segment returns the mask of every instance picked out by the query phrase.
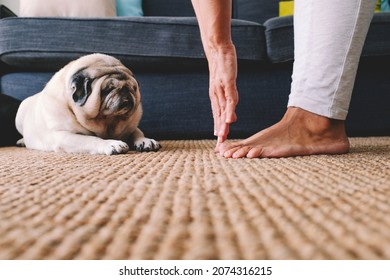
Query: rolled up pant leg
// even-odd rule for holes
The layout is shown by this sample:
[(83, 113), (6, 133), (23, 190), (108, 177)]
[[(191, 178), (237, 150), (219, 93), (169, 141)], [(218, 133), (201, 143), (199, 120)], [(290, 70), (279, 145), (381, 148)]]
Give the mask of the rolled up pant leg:
[(345, 120), (347, 115), (361, 52), (374, 11), (376, 0), (296, 0), (294, 10), (295, 60), (293, 70), (291, 91), (288, 106), (294, 106), (333, 119)]

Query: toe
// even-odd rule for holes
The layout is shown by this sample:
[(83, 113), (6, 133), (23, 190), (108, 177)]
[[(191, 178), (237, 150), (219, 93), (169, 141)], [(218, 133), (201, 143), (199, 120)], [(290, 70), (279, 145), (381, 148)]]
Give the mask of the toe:
[(254, 147), (252, 148), (251, 148), (248, 152), (246, 156), (249, 158), (255, 158), (264, 157), (264, 149), (260, 147)]
[(234, 147), (228, 150), (227, 150), (222, 154), (221, 155), (226, 158), (232, 158), (234, 153), (241, 148), (240, 146), (238, 147)]
[(219, 148), (219, 152), (222, 157), (226, 151), (227, 152), (229, 150), (239, 147), (241, 147), (241, 144), (237, 142), (222, 142), (224, 143), (220, 143)]
[(246, 157), (248, 153), (248, 152), (253, 148), (249, 146), (246, 146), (242, 147), (235, 152), (234, 153), (232, 156), (234, 158), (241, 158)]

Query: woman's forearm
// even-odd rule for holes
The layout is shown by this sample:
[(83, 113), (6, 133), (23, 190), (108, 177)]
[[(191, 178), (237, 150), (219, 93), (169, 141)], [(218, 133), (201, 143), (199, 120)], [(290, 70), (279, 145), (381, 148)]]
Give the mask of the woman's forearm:
[(211, 50), (215, 50), (229, 46), (232, 44), (231, 35), (231, 19), (232, 7), (231, 0), (192, 0), (192, 2), (199, 24), (203, 46), (207, 57)]

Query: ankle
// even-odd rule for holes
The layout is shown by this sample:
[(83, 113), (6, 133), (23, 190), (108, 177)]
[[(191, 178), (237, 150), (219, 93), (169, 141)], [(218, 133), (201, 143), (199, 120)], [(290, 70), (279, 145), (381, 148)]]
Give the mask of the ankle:
[(305, 110), (300, 108), (294, 107), (289, 107), (286, 113), (285, 118), (290, 121), (301, 124), (310, 134), (324, 136), (330, 135), (331, 136), (338, 136), (346, 139), (345, 124), (345, 120), (338, 120), (325, 117)]

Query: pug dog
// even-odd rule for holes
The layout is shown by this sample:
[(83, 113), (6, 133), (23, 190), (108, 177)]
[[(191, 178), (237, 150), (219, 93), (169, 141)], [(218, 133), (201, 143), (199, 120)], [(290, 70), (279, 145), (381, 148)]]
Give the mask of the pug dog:
[(18, 141), (17, 145), (37, 150), (74, 153), (104, 154), (109, 155), (126, 153), (129, 149), (128, 143), (132, 143), (137, 151), (159, 151), (160, 145), (157, 141), (145, 137), (143, 133), (138, 127), (142, 114), (142, 109), (139, 85), (132, 72), (114, 57), (102, 54), (90, 54), (82, 57), (69, 63), (53, 76), (42, 91), (24, 100), (17, 111), (15, 122), (17, 130), (24, 137)]

